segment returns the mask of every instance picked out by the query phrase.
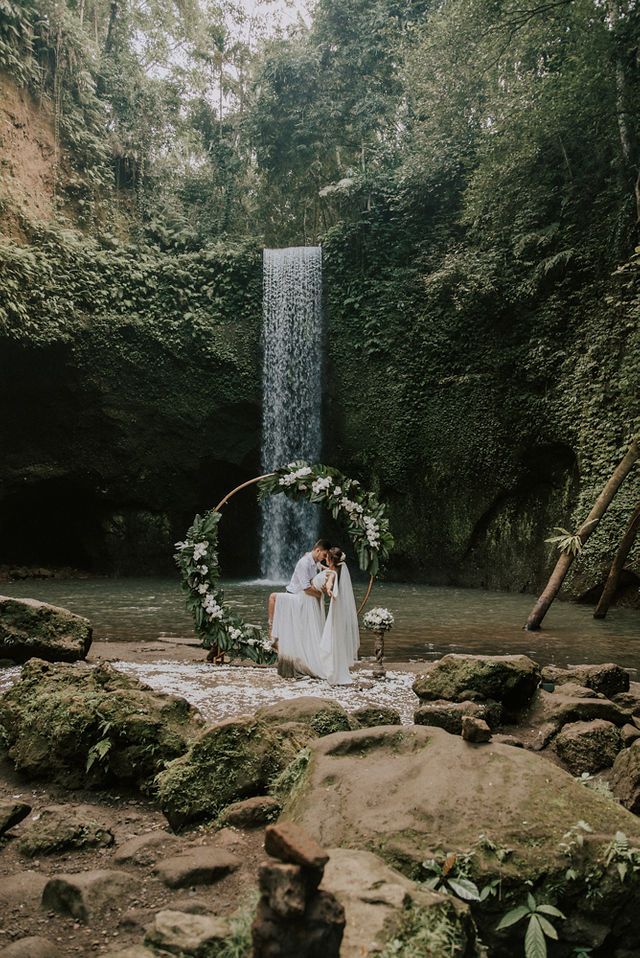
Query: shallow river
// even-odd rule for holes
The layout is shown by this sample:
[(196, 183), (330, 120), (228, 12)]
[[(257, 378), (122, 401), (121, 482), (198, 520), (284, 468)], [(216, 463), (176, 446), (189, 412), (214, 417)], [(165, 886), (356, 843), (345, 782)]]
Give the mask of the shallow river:
[[(397, 624), (386, 640), (388, 660), (434, 659), (448, 652), (466, 652), (490, 654), (526, 653), (542, 664), (553, 662), (557, 665), (613, 661), (635, 672), (633, 678), (640, 678), (640, 612), (628, 609), (612, 610), (604, 622), (594, 621), (591, 607), (556, 601), (539, 633), (525, 633), (521, 627), (533, 603), (533, 596), (411, 584), (381, 583), (376, 585), (368, 606), (384, 605), (394, 613)], [(193, 635), (178, 583), (170, 579), (146, 578), (140, 579), (37, 580), (0, 584), (0, 593), (20, 597), (31, 597), (65, 607), (88, 617), (94, 626), (94, 639), (104, 642), (144, 641)], [(225, 585), (226, 600), (248, 621), (264, 623), (267, 593), (278, 587), (260, 582), (232, 581)], [(371, 637), (363, 632), (363, 655), (372, 654)], [(359, 598), (363, 586), (356, 585)]]

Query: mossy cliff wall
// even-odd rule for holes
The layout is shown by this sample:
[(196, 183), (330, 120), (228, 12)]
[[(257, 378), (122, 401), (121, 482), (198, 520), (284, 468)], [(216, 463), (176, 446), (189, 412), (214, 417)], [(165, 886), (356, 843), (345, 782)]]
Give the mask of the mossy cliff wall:
[[(171, 254), (110, 240), (99, 243), (75, 233), (46, 231), (35, 237), (28, 248), (8, 242), (0, 247), (4, 291), (0, 305), (0, 401), (7, 414), (0, 418), (0, 563), (56, 563), (127, 574), (172, 570), (172, 544), (184, 531), (196, 511), (210, 507), (230, 486), (255, 474), (259, 463), (261, 264), (260, 249), (248, 246), (204, 248), (196, 253)], [(227, 568), (235, 572), (255, 571), (257, 511), (251, 500), (229, 511), (224, 530)]]
[[(527, 301), (511, 301), (482, 270), (441, 263), (431, 272), (394, 229), (374, 219), (359, 229), (336, 230), (325, 241), (325, 270), (329, 304), (330, 426), (327, 432), (328, 457), (346, 471), (366, 476), (391, 503), (392, 527), (398, 541), (391, 575), (444, 583), (535, 592), (544, 583), (557, 554), (544, 541), (555, 525), (570, 528), (585, 517), (640, 421), (640, 326), (634, 282), (627, 274), (583, 285), (584, 277), (548, 283)], [(640, 496), (640, 469), (637, 465), (574, 568), (568, 591), (579, 596), (600, 583), (624, 528)], [(629, 575), (626, 601), (637, 602), (639, 580)], [(640, 576), (640, 549), (637, 545), (627, 566)]]
[[(623, 451), (638, 410), (639, 324), (608, 280), (569, 297), (551, 292), (531, 309), (502, 303), (493, 291), (466, 290), (455, 274), (427, 284), (414, 258), (372, 233), (366, 241), (339, 231), (325, 242), (328, 341), (325, 459), (373, 484), (390, 503), (397, 544), (391, 576), (535, 592), (546, 576), (554, 557), (544, 540), (554, 525), (570, 526), (586, 512)], [(4, 243), (0, 393), (5, 415), (0, 422), (0, 563), (62, 563), (123, 574), (170, 571), (172, 546), (197, 510), (207, 508), (234, 484), (257, 474), (259, 468), (261, 256), (257, 246), (214, 246), (190, 253), (174, 253), (49, 230), (33, 236), (30, 246)], [(638, 495), (638, 472), (628, 481), (577, 566), (570, 590), (579, 595), (597, 584)], [(223, 567), (231, 573), (257, 573), (257, 505), (251, 495), (230, 505), (223, 530)], [(629, 566), (640, 572), (637, 548)]]

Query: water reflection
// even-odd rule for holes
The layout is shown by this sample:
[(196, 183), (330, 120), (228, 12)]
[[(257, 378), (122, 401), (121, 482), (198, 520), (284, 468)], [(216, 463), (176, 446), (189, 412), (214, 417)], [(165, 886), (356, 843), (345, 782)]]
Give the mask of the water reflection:
[[(375, 586), (370, 604), (387, 606), (396, 616), (396, 627), (387, 639), (388, 659), (432, 659), (448, 652), (466, 652), (490, 654), (526, 653), (543, 664), (551, 662), (558, 664), (614, 661), (632, 670), (640, 670), (640, 613), (627, 609), (613, 610), (603, 622), (594, 621), (591, 607), (556, 602), (546, 619), (544, 631), (528, 634), (521, 629), (532, 604), (532, 596), (410, 584), (382, 583)], [(95, 638), (101, 641), (146, 641), (192, 635), (191, 624), (177, 580), (147, 579), (38, 580), (0, 584), (0, 591), (7, 595), (35, 598), (62, 606), (88, 617), (94, 626)], [(271, 583), (236, 581), (225, 584), (226, 601), (248, 621), (265, 624), (268, 592), (281, 587)], [(372, 654), (372, 637), (363, 632), (363, 655)]]

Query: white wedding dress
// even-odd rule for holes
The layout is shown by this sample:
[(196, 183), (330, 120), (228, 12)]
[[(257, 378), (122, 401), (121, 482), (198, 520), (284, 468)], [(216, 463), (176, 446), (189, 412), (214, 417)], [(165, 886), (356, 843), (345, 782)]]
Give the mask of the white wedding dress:
[[(323, 679), (334, 685), (345, 685), (353, 682), (349, 669), (357, 658), (359, 639), (356, 605), (349, 570), (343, 563), (333, 587), (333, 597), (329, 599), (329, 608), (326, 616), (323, 602), (305, 593), (279, 593), (276, 599), (272, 629), (272, 637), (278, 640), (278, 673), (285, 678), (306, 676)], [(327, 570), (321, 570), (310, 583), (320, 592), (325, 585)]]
[[(347, 685), (353, 682), (350, 670), (357, 658), (360, 641), (356, 606), (350, 574), (346, 563), (341, 563), (338, 568), (338, 573), (333, 585), (333, 595), (329, 600), (329, 607), (320, 641), (320, 653), (322, 672), (322, 677), (332, 685)], [(323, 571), (317, 578), (327, 574)], [(315, 578), (313, 583), (318, 588)]]

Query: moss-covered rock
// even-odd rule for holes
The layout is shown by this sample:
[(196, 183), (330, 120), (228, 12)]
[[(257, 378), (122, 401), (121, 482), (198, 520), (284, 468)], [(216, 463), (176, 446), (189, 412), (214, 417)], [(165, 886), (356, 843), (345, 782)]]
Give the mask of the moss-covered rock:
[[(283, 809), (282, 820), (293, 819), (324, 845), (371, 850), (411, 878), (427, 878), (423, 863), (429, 860), (449, 861), (447, 868), (459, 867), (481, 887), (500, 880), (502, 901), (491, 895), (471, 907), (486, 944), (495, 943), (495, 927), (502, 914), (532, 891), (537, 901), (555, 904), (568, 914), (581, 914), (606, 928), (613, 946), (616, 941), (628, 947), (640, 947), (640, 927), (631, 932), (623, 917), (640, 907), (640, 884), (620, 881), (615, 858), (608, 855), (615, 832), (625, 833), (631, 848), (640, 842), (640, 821), (611, 801), (576, 783), (571, 775), (527, 750), (493, 743), (478, 748), (438, 728), (413, 727), (365, 729), (318, 739), (309, 745), (310, 759), (298, 789)], [(497, 955), (516, 954), (516, 945), (507, 936)]]
[(614, 724), (600, 719), (589, 722), (578, 722), (565, 725), (554, 741), (554, 749), (566, 767), (576, 776), (584, 772), (593, 773), (612, 766), (622, 746), (621, 732)]
[(525, 655), (486, 656), (482, 655), (448, 654), (434, 663), (425, 673), (417, 676), (412, 689), (420, 699), (429, 701), (446, 700), (457, 702), (468, 700), (489, 700), (503, 703), (509, 710), (519, 710), (527, 706), (540, 681), (541, 675), (539, 666)]
[(51, 780), (70, 786), (104, 786), (116, 780), (146, 789), (165, 762), (185, 753), (190, 740), (202, 726), (199, 713), (183, 699), (154, 691), (109, 665), (90, 666), (84, 663), (54, 665), (38, 660), (32, 660), (24, 666), (20, 680), (0, 699), (0, 723), (16, 768), (30, 777)]
[(351, 724), (353, 728), (397, 725), (401, 725), (401, 716), (398, 710), (388, 706), (376, 705), (366, 705), (350, 713)]
[(0, 596), (0, 657), (21, 663), (35, 657), (49, 661), (73, 662), (85, 658), (91, 645), (92, 630), (88, 620), (65, 609), (31, 599), (18, 599)]
[(285, 699), (257, 710), (256, 716), (259, 720), (268, 724), (283, 724), (292, 722), (306, 724), (319, 736), (327, 735), (339, 731), (348, 731), (350, 727), (348, 714), (344, 708), (334, 700), (311, 696), (302, 696), (291, 699)]
[(158, 796), (163, 811), (172, 827), (178, 829), (195, 822), (214, 819), (221, 810), (237, 800), (264, 793), (269, 785), (284, 769), (308, 740), (307, 736), (301, 738), (293, 731), (271, 726), (252, 717), (241, 716), (226, 720), (207, 729), (199, 735), (186, 754), (172, 762), (157, 777)]
[(49, 806), (40, 810), (35, 819), (20, 839), (18, 845), (20, 852), (28, 857), (52, 854), (71, 849), (78, 850), (111, 846), (114, 841), (114, 835), (108, 826), (96, 820), (93, 809), (87, 806), (75, 809), (64, 806)]

